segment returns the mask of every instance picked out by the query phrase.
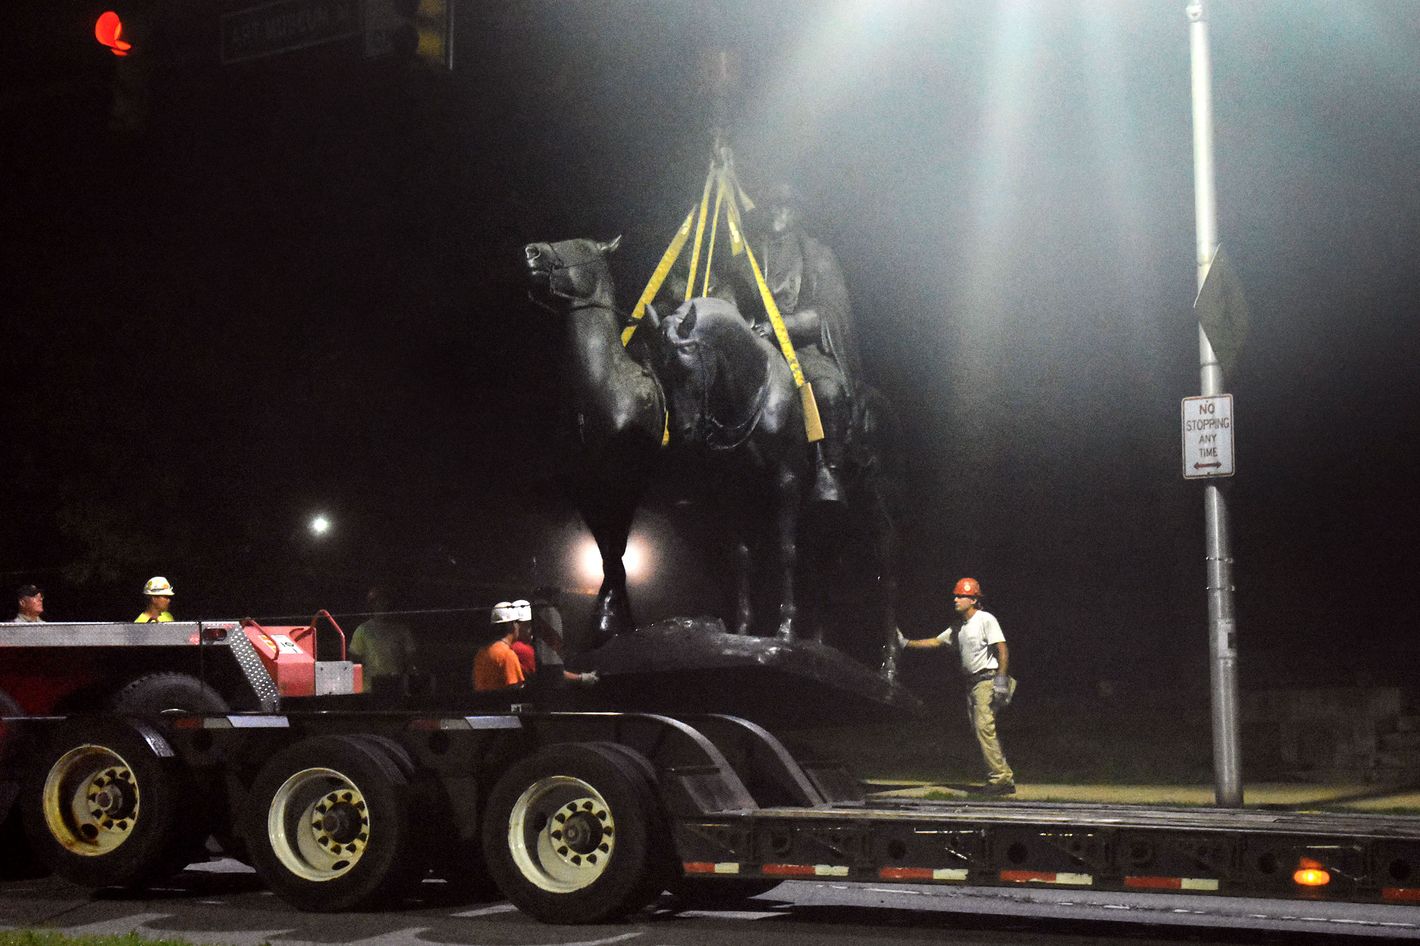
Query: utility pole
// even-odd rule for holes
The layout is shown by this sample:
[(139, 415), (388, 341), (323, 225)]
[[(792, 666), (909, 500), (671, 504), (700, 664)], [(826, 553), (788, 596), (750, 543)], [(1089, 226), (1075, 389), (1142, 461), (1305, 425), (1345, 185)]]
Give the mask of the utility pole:
[[(1204, 499), (1212, 726), (1216, 804), (1221, 807), (1241, 807), (1243, 803), (1239, 725), (1236, 635), (1229, 522), (1225, 496), (1216, 482), (1204, 481)], [(1197, 286), (1201, 292), (1218, 249), (1211, 83), (1211, 63), (1204, 0), (1190, 0), (1186, 10), (1190, 26), (1190, 42), (1195, 196)], [(1198, 330), (1201, 395), (1214, 396), (1224, 393), (1223, 371), (1209, 338), (1200, 323)]]

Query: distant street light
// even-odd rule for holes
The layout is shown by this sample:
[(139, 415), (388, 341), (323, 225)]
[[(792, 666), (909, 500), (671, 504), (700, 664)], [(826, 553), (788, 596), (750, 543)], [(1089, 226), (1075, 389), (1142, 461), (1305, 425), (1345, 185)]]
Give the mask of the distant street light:
[(310, 532), (317, 537), (322, 537), (330, 531), (332, 524), (330, 520), (323, 514), (318, 514), (311, 519), (309, 526)]

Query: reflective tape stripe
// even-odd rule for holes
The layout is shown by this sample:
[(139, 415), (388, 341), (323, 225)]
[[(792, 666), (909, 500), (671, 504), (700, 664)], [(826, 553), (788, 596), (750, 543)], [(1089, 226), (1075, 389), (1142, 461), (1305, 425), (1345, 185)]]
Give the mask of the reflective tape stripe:
[(1127, 888), (1146, 889), (1216, 891), (1220, 888), (1218, 879), (1141, 876), (1125, 876), (1124, 884)]
[(1393, 902), (1420, 902), (1420, 888), (1397, 887), (1382, 888), (1381, 895), (1383, 900)]
[(999, 876), (1002, 881), (1014, 883), (1039, 883), (1082, 886), (1093, 884), (1093, 876), (1088, 874), (1030, 871), (1001, 871)]
[(740, 873), (740, 864), (735, 862), (684, 862), (683, 866), (686, 874), (713, 874), (734, 875)]
[(879, 870), (879, 878), (886, 880), (961, 881), (968, 880), (968, 870), (964, 868), (922, 868), (900, 867), (886, 867)]
[(849, 872), (848, 866), (826, 865), (764, 864), (761, 869), (761, 873), (766, 876), (781, 877), (808, 877), (821, 876), (846, 877)]

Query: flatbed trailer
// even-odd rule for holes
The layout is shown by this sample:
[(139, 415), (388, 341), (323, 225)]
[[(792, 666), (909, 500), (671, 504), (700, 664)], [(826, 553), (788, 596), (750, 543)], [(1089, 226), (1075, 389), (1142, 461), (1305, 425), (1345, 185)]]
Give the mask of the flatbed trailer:
[[(478, 696), (456, 710), (378, 710), (351, 694), (281, 697), (273, 685), (249, 681), (234, 689), (252, 706), (239, 711), (163, 706), (34, 709), (10, 699), (0, 734), (0, 817), (9, 809), (7, 844), (17, 845), (16, 829), (41, 864), (68, 881), (91, 887), (139, 887), (159, 880), (200, 856), (210, 836), (254, 867), (273, 892), (301, 908), (325, 911), (392, 906), (431, 874), (470, 891), (495, 886), (520, 909), (546, 922), (584, 923), (624, 916), (666, 891), (696, 904), (727, 903), (766, 891), (786, 879), (830, 878), (841, 882), (984, 885), (1024, 885), (1396, 903), (1420, 902), (1420, 819), (1381, 815), (1120, 805), (911, 800), (872, 796), (837, 762), (796, 759), (762, 726), (730, 716), (548, 710), (501, 694)], [(201, 625), (191, 639), (218, 647), (239, 636)], [(238, 642), (243, 672), (258, 676), (266, 670)], [(206, 658), (195, 665), (231, 672), (232, 661)], [(82, 661), (89, 685), (98, 665)]]
[(394, 904), (428, 873), (472, 889), (493, 883), (520, 908), (548, 922), (593, 922), (632, 912), (666, 889), (696, 903), (727, 902), (759, 893), (787, 879), (830, 878), (845, 882), (1055, 886), (1397, 903), (1420, 901), (1420, 820), (1374, 815), (1111, 805), (873, 799), (837, 764), (795, 761), (772, 734), (733, 717), (673, 718), (648, 714), (551, 712), (519, 707), (464, 715), (343, 711), (10, 718), (25, 742), (18, 805), (27, 836), (45, 863), (62, 877), (86, 886), (141, 886), (181, 867), (214, 831), (282, 897), (307, 910), (343, 910)]

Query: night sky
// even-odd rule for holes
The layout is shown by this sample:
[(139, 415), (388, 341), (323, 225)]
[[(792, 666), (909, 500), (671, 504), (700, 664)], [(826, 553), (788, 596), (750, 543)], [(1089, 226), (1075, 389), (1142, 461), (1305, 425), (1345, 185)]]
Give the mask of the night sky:
[[(728, 134), (747, 188), (791, 179), (807, 197), (810, 229), (835, 248), (849, 279), (869, 380), (894, 402), (902, 422), (909, 510), (903, 520), (902, 627), (914, 637), (937, 632), (950, 613), (949, 584), (964, 573), (979, 577), (1007, 634), (1018, 674), (1067, 688), (1104, 678), (1203, 688), (1207, 673), (1202, 488), (1180, 477), (1179, 399), (1198, 393), (1188, 32), (1183, 0), (992, 2), (462, 2), (452, 75), (364, 57), (356, 40), (221, 67), (211, 38), (218, 13), (243, 4), (192, 3), (164, 34), (174, 55), (148, 65), (146, 109), (134, 129), (111, 129), (116, 63), (88, 34), (98, 4), (25, 2), (0, 91), (5, 413), (0, 570), (12, 586), (32, 579), (47, 588), (50, 619), (131, 619), (150, 574), (172, 578), (182, 618), (358, 611), (369, 582), (394, 584), (406, 609), (480, 607), (543, 583), (583, 588), (574, 550), (584, 535), (557, 482), (557, 325), (527, 301), (521, 249), (526, 241), (625, 235), (613, 268), (628, 308), (702, 184), (711, 147), (705, 54), (724, 48), (735, 65)], [(1249, 297), (1251, 329), (1227, 388), (1235, 397), (1237, 476), (1226, 484), (1233, 518), (1242, 685), (1402, 683), (1416, 662), (1420, 299), (1420, 6), (1408, 1), (1218, 0), (1211, 3), (1220, 235)], [(639, 520), (653, 567), (633, 588), (642, 621), (713, 609), (715, 588), (672, 507), (657, 506)], [(318, 510), (336, 526), (319, 542), (304, 527)]]

